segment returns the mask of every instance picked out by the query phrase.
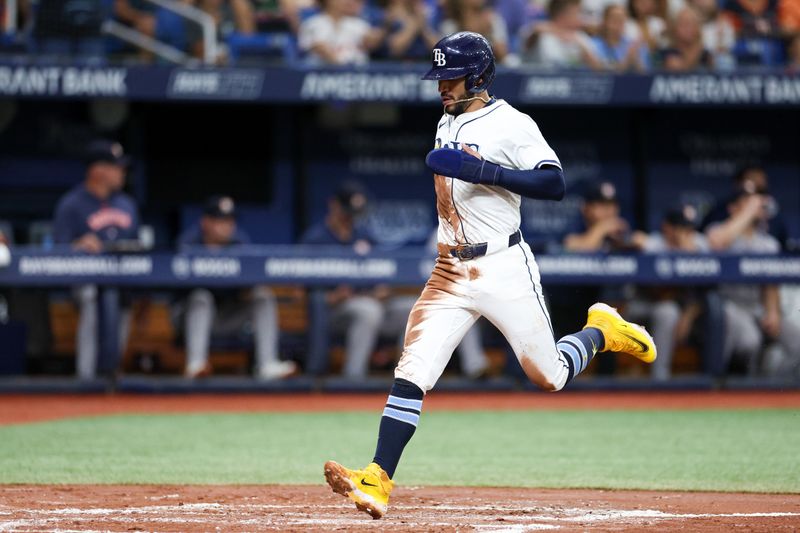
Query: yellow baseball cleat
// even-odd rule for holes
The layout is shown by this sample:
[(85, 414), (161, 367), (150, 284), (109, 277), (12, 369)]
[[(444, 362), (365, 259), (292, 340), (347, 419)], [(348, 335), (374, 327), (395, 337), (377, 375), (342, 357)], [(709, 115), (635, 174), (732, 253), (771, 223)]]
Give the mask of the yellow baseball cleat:
[(605, 346), (603, 351), (608, 351), (629, 354), (647, 363), (651, 363), (657, 358), (657, 351), (654, 341), (645, 328), (640, 325), (625, 321), (615, 308), (603, 303), (595, 303), (589, 308), (587, 322), (583, 329), (591, 327), (597, 328), (602, 332), (605, 339)]
[(334, 492), (350, 498), (356, 505), (357, 509), (371, 515), (373, 519), (380, 519), (387, 511), (389, 497), (394, 484), (385, 471), (376, 463), (371, 463), (363, 470), (350, 470), (333, 461), (327, 461), (324, 466), (324, 474), (327, 482)]

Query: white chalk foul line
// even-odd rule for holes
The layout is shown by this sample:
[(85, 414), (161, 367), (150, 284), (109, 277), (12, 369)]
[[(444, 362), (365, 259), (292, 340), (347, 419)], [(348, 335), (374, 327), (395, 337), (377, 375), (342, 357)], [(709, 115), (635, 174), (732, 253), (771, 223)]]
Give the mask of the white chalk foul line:
[[(247, 504), (188, 503), (179, 505), (152, 505), (130, 508), (66, 508), (45, 510), (15, 509), (16, 513), (25, 513), (27, 517), (0, 521), (0, 531), (16, 531), (51, 525), (78, 518), (97, 518), (113, 523), (130, 523), (144, 520), (150, 523), (172, 524), (177, 523), (209, 523), (218, 517), (230, 525), (265, 527), (293, 526), (368, 527), (379, 524), (364, 520), (361, 516), (350, 518), (309, 516), (308, 511), (300, 511), (296, 505), (278, 504)], [(559, 523), (575, 523), (619, 521), (629, 523), (644, 520), (678, 520), (716, 518), (773, 518), (800, 517), (800, 513), (786, 512), (724, 513), (669, 513), (653, 509), (631, 510), (592, 510), (541, 506), (521, 507), (502, 505), (414, 505), (403, 504), (393, 506), (394, 514), (381, 523), (385, 524), (404, 512), (427, 511), (435, 515), (440, 513), (436, 520), (416, 523), (404, 522), (403, 527), (446, 527), (458, 524), (469, 524), (475, 530), (496, 533), (522, 533), (528, 531), (560, 529)], [(282, 516), (250, 518), (245, 514), (268, 510), (281, 511)], [(316, 511), (344, 509), (346, 505), (314, 505)], [(503, 519), (507, 524), (485, 524), (481, 521)], [(7, 505), (2, 513), (5, 518), (11, 514)], [(234, 513), (237, 518), (231, 518), (230, 513)]]
[(766, 512), (744, 513), (668, 513), (656, 510), (623, 510), (615, 511), (597, 511), (567, 518), (569, 521), (605, 521), (631, 518), (652, 519), (687, 519), (710, 518), (768, 518), (791, 517), (800, 517), (800, 513), (788, 512)]
[(512, 525), (505, 525), (501, 526), (491, 525), (479, 525), (473, 526), (477, 531), (481, 531), (495, 533), (524, 533), (530, 531), (560, 529), (560, 526), (552, 524), (516, 524)]

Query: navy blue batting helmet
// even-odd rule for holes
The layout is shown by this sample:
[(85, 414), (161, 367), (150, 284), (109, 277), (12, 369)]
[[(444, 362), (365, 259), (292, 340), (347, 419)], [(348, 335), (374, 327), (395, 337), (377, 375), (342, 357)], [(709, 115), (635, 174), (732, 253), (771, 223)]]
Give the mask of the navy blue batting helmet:
[(495, 77), (495, 59), (490, 45), (487, 39), (478, 33), (462, 31), (452, 34), (443, 38), (434, 46), (432, 56), (432, 68), (421, 78), (427, 80), (447, 80), (465, 77), (465, 83), (467, 91), (474, 94), (481, 93), (489, 87)]

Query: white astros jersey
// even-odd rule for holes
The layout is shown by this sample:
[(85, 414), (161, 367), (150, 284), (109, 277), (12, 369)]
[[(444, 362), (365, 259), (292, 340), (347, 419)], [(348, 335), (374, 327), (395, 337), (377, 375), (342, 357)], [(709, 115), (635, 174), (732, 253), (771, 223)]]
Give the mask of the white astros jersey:
[[(536, 123), (527, 115), (520, 112), (503, 100), (493, 100), (490, 104), (476, 111), (463, 113), (455, 117), (446, 113), (439, 122), (436, 135), (435, 148), (461, 149), (463, 143), (475, 149), (485, 160), (508, 168), (520, 170), (534, 169), (546, 164), (562, 167), (555, 153), (544, 139)], [(475, 185), (461, 180), (435, 175), (435, 184), (439, 221), (438, 242), (450, 245), (485, 242), (514, 233), (520, 227), (520, 196), (500, 187), (484, 185)]]

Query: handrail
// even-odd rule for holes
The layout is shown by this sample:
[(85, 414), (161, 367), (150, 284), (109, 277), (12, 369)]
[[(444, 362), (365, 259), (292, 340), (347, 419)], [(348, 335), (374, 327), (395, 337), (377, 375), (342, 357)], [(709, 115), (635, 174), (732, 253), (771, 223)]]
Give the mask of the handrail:
[(202, 27), (204, 50), (204, 55), (203, 62), (206, 64), (215, 64), (217, 59), (216, 23), (211, 15), (193, 6), (179, 2), (176, 0), (146, 0), (165, 9), (172, 11), (186, 18), (198, 23)]
[(113, 20), (107, 20), (103, 22), (102, 31), (107, 34), (112, 35), (124, 41), (139, 47), (152, 53), (168, 61), (178, 64), (186, 64), (192, 59), (184, 52), (170, 45), (163, 43), (129, 27)]

